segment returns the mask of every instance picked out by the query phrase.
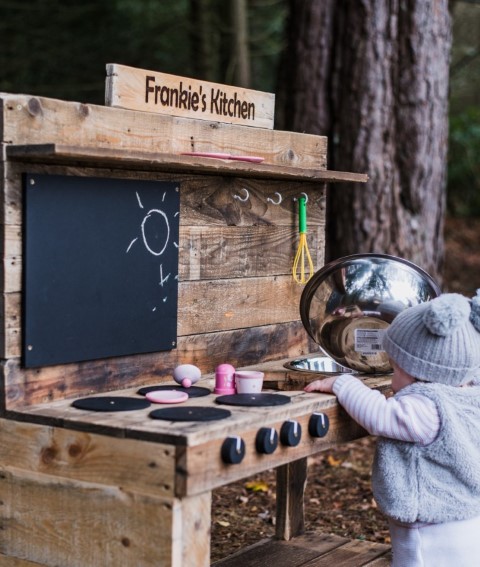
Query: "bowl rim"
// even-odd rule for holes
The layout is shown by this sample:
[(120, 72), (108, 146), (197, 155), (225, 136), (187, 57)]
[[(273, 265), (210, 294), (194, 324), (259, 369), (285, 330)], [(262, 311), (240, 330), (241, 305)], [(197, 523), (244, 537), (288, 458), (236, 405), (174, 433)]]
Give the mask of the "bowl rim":
[(435, 280), (423, 269), (411, 261), (397, 256), (381, 253), (356, 253), (358, 254), (347, 255), (331, 261), (326, 264), (316, 272), (308, 282), (303, 290), (300, 301), (300, 314), (303, 326), (311, 338), (316, 342), (314, 335), (310, 328), (310, 320), (307, 307), (309, 308), (312, 298), (316, 290), (326, 278), (340, 266), (347, 266), (357, 260), (373, 258), (389, 260), (403, 264), (425, 278), (438, 297), (441, 293), (441, 289)]

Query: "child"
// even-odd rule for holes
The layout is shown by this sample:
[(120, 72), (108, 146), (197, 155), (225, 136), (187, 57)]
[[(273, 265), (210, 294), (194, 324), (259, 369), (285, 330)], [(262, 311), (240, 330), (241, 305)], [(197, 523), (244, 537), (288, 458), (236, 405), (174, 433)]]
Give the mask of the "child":
[(389, 356), (393, 367), (392, 388), (394, 396), (387, 399), (379, 392), (371, 389), (349, 374), (314, 381), (304, 389), (308, 392), (318, 391), (335, 394), (348, 413), (371, 434), (379, 436), (372, 472), (372, 488), (378, 507), (388, 516), (392, 545), (393, 567), (475, 567), (480, 565), (480, 387), (475, 384), (480, 375), (480, 289), (471, 301), (459, 294), (445, 294), (428, 302), (406, 309), (395, 318), (384, 334), (383, 347)]

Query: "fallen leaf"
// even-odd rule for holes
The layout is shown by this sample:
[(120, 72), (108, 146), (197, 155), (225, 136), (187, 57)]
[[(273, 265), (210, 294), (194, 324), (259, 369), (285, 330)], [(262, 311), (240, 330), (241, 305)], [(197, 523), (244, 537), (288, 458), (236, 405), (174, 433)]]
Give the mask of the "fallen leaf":
[(228, 527), (230, 526), (230, 522), (225, 521), (221, 520), (217, 520), (216, 523), (223, 527)]
[(330, 466), (335, 467), (337, 467), (341, 465), (342, 464), (342, 460), (341, 459), (337, 459), (332, 455), (328, 455), (327, 458), (327, 462)]
[(268, 484), (263, 481), (252, 481), (245, 483), (245, 488), (254, 492), (268, 492), (269, 488)]

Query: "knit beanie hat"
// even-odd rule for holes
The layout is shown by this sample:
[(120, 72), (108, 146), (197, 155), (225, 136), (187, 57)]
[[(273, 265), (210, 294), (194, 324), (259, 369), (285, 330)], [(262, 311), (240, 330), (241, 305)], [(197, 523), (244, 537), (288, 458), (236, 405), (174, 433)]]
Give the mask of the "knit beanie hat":
[(413, 306), (398, 314), (384, 334), (383, 347), (387, 353), (404, 371), (421, 380), (457, 386), (470, 381), (474, 378), (480, 376), (480, 288), (472, 301), (457, 293), (444, 294), (430, 301)]

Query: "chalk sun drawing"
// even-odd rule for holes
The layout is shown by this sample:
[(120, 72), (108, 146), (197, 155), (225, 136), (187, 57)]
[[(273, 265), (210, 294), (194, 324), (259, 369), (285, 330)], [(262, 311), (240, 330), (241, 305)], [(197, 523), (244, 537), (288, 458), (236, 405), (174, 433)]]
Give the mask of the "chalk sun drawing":
[[(168, 217), (162, 209), (150, 209), (144, 217), (140, 225), (141, 239), (146, 250), (151, 254), (159, 257), (164, 253), (169, 243), (170, 237), (170, 225)], [(172, 274), (163, 275), (163, 267), (160, 263), (160, 276), (159, 285), (163, 288)], [(140, 240), (140, 236), (136, 236), (129, 244), (125, 252), (128, 254), (136, 242)], [(136, 196), (139, 208), (144, 209), (140, 195), (136, 191)], [(165, 192), (162, 197), (162, 202), (165, 200), (166, 194)], [(178, 244), (174, 241), (173, 245), (178, 249)], [(168, 297), (163, 297), (163, 303), (167, 301)], [(152, 311), (156, 311), (157, 307), (153, 307)]]

